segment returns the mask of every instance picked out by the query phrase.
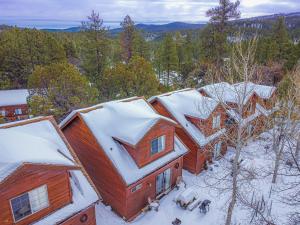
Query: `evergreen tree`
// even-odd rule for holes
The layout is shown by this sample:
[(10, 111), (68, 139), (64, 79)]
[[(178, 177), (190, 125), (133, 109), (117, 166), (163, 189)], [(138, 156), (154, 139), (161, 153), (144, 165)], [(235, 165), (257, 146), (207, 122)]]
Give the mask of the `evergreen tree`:
[(102, 95), (107, 99), (114, 99), (127, 97), (134, 96), (144, 96), (149, 97), (156, 94), (158, 89), (159, 83), (157, 80), (155, 73), (150, 63), (141, 57), (136, 56), (132, 58), (128, 64), (118, 63), (115, 67), (107, 69), (104, 75), (104, 83), (102, 91)]
[(229, 31), (229, 21), (233, 19), (236, 19), (240, 17), (240, 11), (238, 10), (239, 4), (240, 6), (240, 1), (232, 2), (229, 0), (219, 0), (219, 5), (207, 11), (207, 16), (210, 17), (210, 22), (212, 26), (208, 27), (209, 31), (208, 34), (210, 34), (210, 39), (213, 40), (213, 44), (211, 46), (213, 50), (214, 54), (213, 57), (219, 64), (222, 60), (225, 55), (226, 51), (227, 40)]
[(141, 32), (137, 31), (134, 32), (133, 45), (133, 56), (137, 56), (145, 58), (146, 60), (150, 60), (150, 47), (148, 43), (146, 41)]
[(76, 67), (67, 63), (56, 63), (45, 66), (37, 66), (32, 74), (29, 78), (28, 87), (30, 90), (30, 96), (28, 101), (31, 112), (34, 115), (55, 115), (57, 119), (58, 119), (77, 108), (87, 106), (96, 102), (97, 90), (91, 87), (86, 77), (80, 74), (80, 73)]
[(122, 59), (127, 63), (129, 63), (130, 60), (133, 55), (133, 45), (135, 34), (135, 30), (134, 23), (128, 14), (121, 23), (122, 24), (120, 24), (123, 30), (120, 36), (121, 45), (122, 49)]
[(161, 54), (162, 66), (163, 69), (166, 74), (166, 78), (164, 78), (164, 84), (168, 87), (170, 86), (171, 76), (171, 72), (177, 71), (178, 67), (178, 57), (176, 47), (176, 45), (171, 34), (167, 34), (164, 39), (163, 42), (162, 50)]
[(50, 63), (61, 62), (66, 61), (66, 55), (63, 46), (56, 40), (52, 34), (34, 29), (24, 29), (12, 28), (14, 29), (5, 30), (0, 33), (0, 74), (5, 75), (5, 80), (9, 83), (11, 88), (26, 88), (28, 77), (37, 65), (46, 65)]
[(109, 49), (109, 43), (107, 35), (107, 28), (103, 24), (103, 20), (98, 13), (93, 10), (91, 14), (92, 15), (88, 16), (88, 21), (82, 23), (82, 29), (86, 38), (84, 44), (84, 48), (82, 54), (83, 62), (82, 66), (85, 71), (91, 82), (97, 85), (100, 90), (101, 84), (102, 74), (107, 64), (108, 53)]

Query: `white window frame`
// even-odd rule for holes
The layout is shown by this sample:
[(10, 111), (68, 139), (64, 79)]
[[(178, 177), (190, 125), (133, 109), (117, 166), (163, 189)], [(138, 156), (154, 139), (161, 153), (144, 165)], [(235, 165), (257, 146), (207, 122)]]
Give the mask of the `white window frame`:
[(16, 108), (15, 110), (15, 114), (18, 115), (22, 115), (22, 109), (20, 108)]
[[(21, 194), (15, 197), (10, 199), (10, 205), (14, 221), (16, 223), (23, 220), (28, 217), (44, 209), (49, 207), (49, 198), (47, 185), (42, 185), (32, 190)], [(21, 218), (17, 220), (15, 219), (14, 208), (13, 210), (12, 200), (16, 199), (20, 197), (27, 193), (28, 193), (30, 208), (31, 213), (28, 215)], [(35, 201), (34, 198), (36, 194), (42, 194), (42, 190), (46, 195), (43, 197), (45, 198), (44, 205), (41, 207), (34, 210), (32, 205), (34, 204), (33, 201)], [(38, 199), (39, 203), (41, 203), (41, 199)]]
[(213, 117), (213, 126), (212, 124), (213, 129), (215, 129), (220, 128), (221, 124), (221, 115), (219, 112), (219, 114)]
[(139, 184), (132, 188), (131, 191), (133, 193), (141, 189), (143, 185), (141, 184), (143, 183)]
[[(221, 140), (220, 142), (216, 143), (214, 146), (214, 158), (218, 158), (221, 154), (222, 144)], [(218, 153), (217, 156), (215, 153)]]
[[(165, 141), (166, 137), (167, 136), (163, 135), (161, 136), (160, 136), (156, 138), (152, 139), (151, 144), (151, 150), (150, 148), (151, 155), (154, 155), (165, 150)], [(157, 151), (154, 152), (152, 147), (153, 147), (152, 143), (157, 140), (158, 140), (158, 144), (157, 148), (158, 147)]]
[(1, 116), (6, 117), (6, 110), (4, 109), (0, 111), (1, 112)]

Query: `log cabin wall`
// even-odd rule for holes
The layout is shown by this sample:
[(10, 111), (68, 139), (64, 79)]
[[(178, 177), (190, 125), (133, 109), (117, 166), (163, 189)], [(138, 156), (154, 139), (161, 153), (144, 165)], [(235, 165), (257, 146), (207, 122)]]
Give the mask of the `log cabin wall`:
[[(148, 203), (148, 196), (153, 200), (157, 198), (156, 191), (156, 177), (160, 174), (166, 170), (170, 168), (171, 170), (171, 190), (176, 185), (176, 181), (178, 177), (183, 175), (182, 174), (183, 158), (181, 157), (175, 160), (174, 160), (168, 164), (157, 170), (141, 180), (133, 184), (128, 187), (126, 192), (127, 196), (126, 207), (127, 208), (126, 217), (129, 221), (133, 220)], [(132, 189), (138, 185), (141, 185), (141, 188), (132, 193)]]
[[(4, 115), (2, 115), (3, 110), (5, 113), (4, 119), (8, 121), (8, 122), (13, 121), (27, 119), (29, 118), (28, 108), (27, 104), (21, 104), (23, 105), (18, 105), (4, 106), (0, 106), (0, 117)], [(20, 114), (16, 114), (15, 110), (17, 109), (21, 109), (22, 111), (22, 113)]]
[(109, 204), (119, 215), (126, 215), (126, 207), (125, 203), (126, 197), (126, 186), (116, 169), (104, 152), (91, 132), (85, 123), (78, 117), (76, 117), (66, 126), (62, 130), (65, 136), (77, 155), (102, 197), (105, 204)]
[[(12, 225), (10, 224), (25, 225), (30, 224), (42, 218), (66, 205), (70, 204), (72, 200), (72, 196), (70, 186), (69, 175), (68, 171), (64, 168), (60, 168), (53, 166), (29, 165), (25, 165), (18, 170), (10, 177), (0, 185), (0, 217), (1, 225)], [(49, 205), (48, 207), (26, 217), (15, 223), (14, 220), (10, 202), (11, 199), (46, 184), (47, 185)]]
[(88, 208), (84, 210), (79, 213), (76, 214), (70, 218), (65, 221), (61, 222), (60, 225), (96, 225), (95, 207), (95, 205), (93, 205)]

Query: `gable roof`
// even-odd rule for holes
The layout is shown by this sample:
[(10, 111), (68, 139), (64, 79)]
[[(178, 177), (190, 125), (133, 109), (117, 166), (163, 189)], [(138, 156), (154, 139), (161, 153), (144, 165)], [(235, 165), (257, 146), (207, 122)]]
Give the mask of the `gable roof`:
[(5, 124), (0, 126), (0, 182), (4, 180), (8, 176), (16, 169), (23, 164), (27, 163), (38, 164), (63, 165), (64, 166), (76, 166), (76, 164), (72, 158), (72, 156), (60, 136), (55, 129), (52, 123), (48, 120), (41, 120), (41, 121), (18, 126), (18, 124), (14, 123), (15, 126), (7, 128), (5, 127), (11, 124)]
[(0, 184), (13, 174), (17, 169), (26, 164), (61, 165), (69, 167), (72, 192), (72, 203), (60, 209), (59, 209), (35, 223), (36, 224), (51, 224), (58, 223), (63, 220), (82, 210), (98, 201), (99, 198), (88, 177), (84, 174), (84, 170), (80, 169), (80, 165), (75, 155), (65, 141), (62, 135), (57, 129), (56, 125), (52, 117), (40, 117), (38, 118), (0, 125)]
[[(157, 114), (151, 106), (143, 98), (132, 98), (130, 99), (110, 102), (101, 104), (94, 108), (90, 108), (90, 110), (77, 110), (77, 113), (91, 131), (101, 147), (113, 164), (127, 185), (129, 185), (135, 182), (159, 168), (174, 159), (184, 154), (187, 150), (180, 145), (180, 141), (176, 139), (174, 151), (152, 162), (141, 168), (138, 167), (134, 160), (127, 151), (123, 145), (122, 142), (128, 143), (135, 146), (149, 131), (158, 121), (163, 120), (176, 125), (176, 122), (170, 119)], [(68, 121), (63, 121), (59, 126), (66, 126)], [(71, 121), (75, 114), (68, 119)]]
[(181, 91), (173, 92), (162, 95), (152, 97), (149, 101), (152, 102), (157, 99), (172, 115), (178, 122), (188, 133), (194, 140), (200, 146), (204, 146), (214, 139), (225, 133), (226, 129), (221, 129), (221, 130), (212, 135), (207, 137), (191, 122), (187, 118), (187, 116), (191, 116), (197, 118), (203, 119), (207, 119), (214, 110), (218, 106), (218, 102), (213, 99), (206, 97), (202, 96), (199, 92), (193, 89), (186, 89)]
[(17, 105), (27, 104), (27, 99), (29, 95), (29, 93), (27, 89), (17, 89), (13, 90), (0, 90), (0, 106), (4, 106)]
[(240, 82), (242, 83), (238, 83), (234, 85), (238, 87), (243, 87), (247, 86), (248, 88), (252, 90), (261, 98), (266, 99), (270, 98), (275, 91), (276, 91), (276, 87), (272, 86), (261, 85), (259, 84), (255, 84), (251, 82)]
[(226, 82), (220, 82), (222, 83), (217, 83), (204, 86), (198, 89), (200, 91), (202, 90), (206, 92), (209, 96), (217, 101), (225, 103), (237, 103), (237, 104), (241, 103), (246, 104), (250, 98), (255, 93), (252, 85), (232, 85)]

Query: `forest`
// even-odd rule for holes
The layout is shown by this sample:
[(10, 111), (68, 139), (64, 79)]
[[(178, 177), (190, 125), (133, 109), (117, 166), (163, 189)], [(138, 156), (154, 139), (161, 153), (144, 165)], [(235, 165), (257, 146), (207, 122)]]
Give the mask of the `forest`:
[[(149, 97), (156, 94), (185, 87), (199, 87), (216, 80), (222, 80), (227, 77), (223, 67), (228, 67), (232, 62), (232, 47), (236, 42), (240, 42), (244, 45), (255, 39), (255, 53), (256, 73), (262, 84), (277, 85), (283, 80), (288, 79), (290, 73), (296, 68), (300, 55), (300, 44), (289, 31), (284, 17), (280, 17), (272, 23), (270, 31), (264, 33), (260, 27), (248, 29), (242, 26), (236, 26), (230, 21), (240, 18), (239, 2), (233, 3), (220, 5), (206, 12), (210, 22), (203, 28), (195, 31), (187, 30), (176, 32), (165, 32), (162, 38), (151, 40), (135, 27), (135, 23), (128, 14), (121, 23), (121, 32), (113, 37), (104, 23), (100, 13), (93, 11), (82, 23), (80, 32), (69, 33), (65, 32), (50, 32), (34, 29), (11, 27), (4, 27), (0, 33), (0, 89), (14, 89), (27, 88), (31, 91), (28, 101), (32, 115), (54, 115), (58, 118), (62, 118), (74, 109), (105, 101), (134, 96), (142, 96)], [(218, 73), (218, 77), (210, 75)]]

